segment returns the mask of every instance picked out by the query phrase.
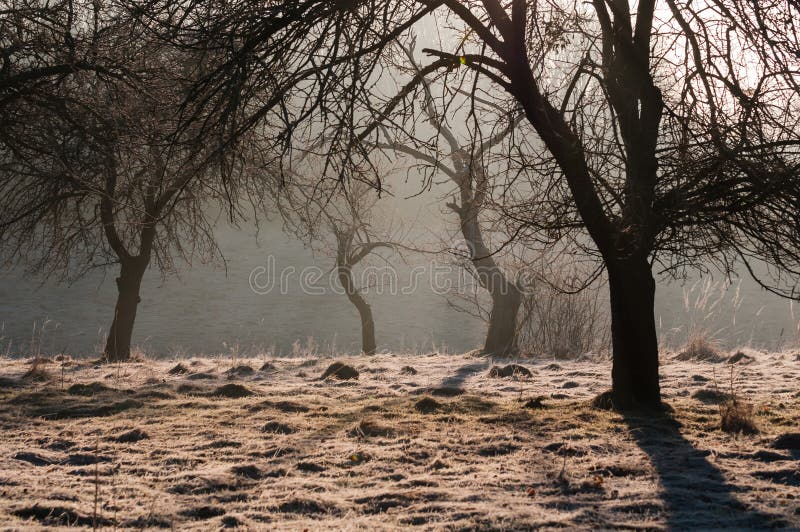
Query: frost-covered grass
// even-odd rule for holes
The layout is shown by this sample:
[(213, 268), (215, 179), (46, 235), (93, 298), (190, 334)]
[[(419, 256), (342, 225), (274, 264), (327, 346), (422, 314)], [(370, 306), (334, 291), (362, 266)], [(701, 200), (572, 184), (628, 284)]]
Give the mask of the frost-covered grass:
[[(58, 526), (174, 527), (181, 530), (238, 526), (251, 529), (474, 529), (717, 528), (800, 527), (800, 450), (772, 447), (776, 437), (800, 430), (800, 362), (796, 353), (754, 354), (737, 365), (667, 359), (662, 367), (664, 397), (674, 413), (626, 415), (592, 409), (588, 400), (609, 386), (609, 362), (516, 361), (532, 371), (532, 378), (490, 378), (491, 361), (468, 355), (383, 355), (340, 359), (360, 370), (358, 381), (317, 381), (333, 359), (321, 358), (236, 359), (226, 359), (146, 360), (123, 365), (98, 366), (80, 361), (39, 362), (34, 377), (21, 378), (31, 367), (26, 361), (3, 360), (0, 375), (0, 522), (11, 528)], [(751, 405), (758, 435), (729, 434), (720, 429), (720, 404), (731, 391)]]

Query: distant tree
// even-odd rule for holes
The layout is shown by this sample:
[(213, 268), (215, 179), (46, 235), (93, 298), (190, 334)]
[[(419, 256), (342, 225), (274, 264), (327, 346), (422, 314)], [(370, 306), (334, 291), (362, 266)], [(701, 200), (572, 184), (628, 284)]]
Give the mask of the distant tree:
[[(352, 181), (347, 183), (327, 182), (328, 187), (322, 186), (313, 178), (305, 178), (295, 173), (290, 183), (281, 184), (271, 195), (277, 202), (277, 210), (281, 215), (289, 232), (316, 250), (334, 256), (336, 278), (345, 295), (358, 312), (361, 326), (361, 350), (364, 355), (375, 355), (377, 348), (375, 324), (371, 306), (364, 296), (365, 289), (376, 288), (368, 286), (370, 282), (381, 282), (380, 276), (358, 276), (356, 269), (371, 256), (378, 256), (381, 249), (394, 250), (397, 245), (388, 236), (390, 230), (385, 227), (381, 228), (375, 219), (375, 210), (378, 197), (370, 185), (362, 181)], [(386, 260), (381, 254), (380, 259)]]
[[(3, 109), (4, 127), (0, 135), (0, 241), (4, 258), (22, 262), (29, 272), (72, 279), (92, 269), (119, 265), (118, 296), (103, 355), (108, 360), (126, 360), (130, 357), (132, 333), (140, 297), (140, 284), (147, 268), (154, 262), (164, 275), (174, 269), (174, 258), (213, 257), (216, 252), (208, 216), (210, 204), (221, 196), (207, 177), (211, 169), (209, 151), (192, 130), (180, 127), (182, 105), (202, 62), (200, 55), (180, 52), (150, 38), (132, 22), (101, 27), (115, 12), (103, 10), (98, 3), (73, 14), (71, 2), (60, 5), (59, 16), (93, 20), (95, 26), (75, 23), (65, 46), (80, 42), (81, 48), (73, 52), (78, 63), (83, 57), (114, 64), (121, 76), (108, 76), (104, 68), (71, 69), (56, 82), (37, 85), (28, 90), (15, 89), (15, 98)], [(37, 56), (36, 47), (27, 53)], [(28, 16), (40, 16), (37, 10)]]
[[(758, 282), (781, 294), (796, 298), (800, 259), (800, 181), (798, 174), (798, 64), (800, 60), (796, 2), (749, 2), (713, 0), (702, 5), (668, 0), (657, 10), (656, 1), (594, 0), (590, 3), (555, 0), (509, 2), (444, 0), (312, 2), (239, 2), (223, 10), (214, 2), (197, 1), (175, 10), (170, 2), (148, 2), (148, 20), (195, 45), (222, 52), (223, 42), (229, 58), (199, 84), (193, 98), (202, 105), (227, 91), (231, 105), (248, 110), (234, 135), (261, 122), (271, 122), (288, 156), (298, 144), (312, 145), (321, 134), (327, 139), (325, 175), (348, 179), (356, 168), (369, 164), (372, 154), (362, 146), (378, 139), (379, 123), (393, 127), (415, 127), (426, 115), (411, 103), (426, 76), (436, 73), (444, 80), (523, 111), (529, 128), (517, 137), (528, 137), (508, 159), (519, 172), (511, 172), (505, 212), (517, 231), (544, 245), (570, 244), (597, 257), (608, 273), (613, 346), (612, 399), (617, 408), (660, 405), (658, 346), (653, 308), (655, 293), (654, 268), (680, 275), (687, 266), (701, 266), (711, 259), (729, 272), (734, 262), (766, 261), (774, 275)], [(435, 48), (423, 50), (431, 59), (415, 74), (395, 82), (401, 86), (394, 96), (384, 96), (388, 80), (397, 73), (385, 68), (397, 41), (409, 38), (411, 29), (422, 23), (439, 25)], [(271, 98), (257, 96), (262, 87), (270, 87)]]
[[(413, 157), (421, 164), (429, 165), (434, 172), (444, 174), (456, 187), (456, 195), (445, 205), (459, 218), (459, 230), (466, 246), (468, 257), (479, 285), (489, 293), (492, 301), (488, 319), (488, 328), (482, 352), (487, 355), (508, 355), (517, 353), (518, 315), (522, 297), (520, 289), (514, 280), (510, 280), (502, 267), (498, 264), (493, 250), (487, 244), (481, 220), (484, 215), (495, 182), (487, 175), (486, 167), (489, 163), (489, 152), (506, 139), (522, 118), (522, 114), (497, 109), (491, 102), (481, 101), (506, 118), (506, 123), (501, 123), (493, 127), (494, 131), (485, 139), (475, 139), (462, 143), (449, 125), (450, 121), (438, 113), (430, 81), (424, 75), (421, 79), (420, 106), (436, 133), (434, 140), (444, 140), (444, 146), (428, 146), (413, 139), (392, 138), (388, 132), (389, 139), (377, 142), (377, 147)], [(413, 74), (419, 73), (420, 68), (416, 61), (412, 43), (405, 51)]]
[(343, 212), (331, 213), (329, 208), (325, 214), (336, 242), (336, 264), (338, 280), (348, 299), (356, 308), (360, 316), (362, 337), (362, 354), (375, 355), (377, 348), (374, 320), (371, 307), (362, 294), (364, 287), (359, 286), (353, 274), (353, 269), (371, 254), (380, 248), (393, 248), (392, 243), (385, 241), (374, 241), (371, 235), (372, 226), (369, 220), (374, 201), (370, 201), (366, 187), (361, 187), (366, 189), (359, 192), (360, 198), (352, 194), (347, 198), (347, 208)]

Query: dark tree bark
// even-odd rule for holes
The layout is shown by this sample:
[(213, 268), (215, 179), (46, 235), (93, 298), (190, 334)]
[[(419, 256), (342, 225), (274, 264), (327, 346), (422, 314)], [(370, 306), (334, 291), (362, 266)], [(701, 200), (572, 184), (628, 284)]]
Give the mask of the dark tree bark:
[(118, 295), (114, 316), (108, 335), (103, 357), (107, 361), (129, 361), (132, 335), (138, 304), (140, 300), (139, 295), (142, 277), (149, 263), (156, 234), (155, 222), (159, 211), (152, 194), (148, 194), (142, 227), (139, 233), (140, 241), (138, 256), (131, 254), (118, 233), (114, 213), (114, 201), (117, 181), (116, 164), (113, 151), (109, 149), (107, 158), (106, 193), (100, 204), (100, 212), (106, 240), (120, 261), (120, 276), (116, 279)]
[(641, 406), (658, 407), (660, 403), (658, 344), (654, 314), (655, 282), (649, 265), (645, 258), (634, 261), (621, 261), (608, 266), (612, 324), (613, 356), (612, 379), (612, 397), (614, 408), (621, 409)]
[(138, 305), (140, 301), (139, 293), (142, 278), (147, 265), (137, 258), (122, 260), (120, 274), (116, 280), (118, 293), (114, 316), (109, 332), (103, 357), (108, 361), (126, 361), (130, 359), (132, 334)]
[(354, 283), (352, 276), (352, 267), (345, 261), (338, 264), (338, 278), (349, 300), (356, 308), (360, 316), (362, 337), (362, 353), (368, 355), (374, 355), (377, 349), (375, 337), (375, 328), (372, 314), (371, 307), (359, 292)]

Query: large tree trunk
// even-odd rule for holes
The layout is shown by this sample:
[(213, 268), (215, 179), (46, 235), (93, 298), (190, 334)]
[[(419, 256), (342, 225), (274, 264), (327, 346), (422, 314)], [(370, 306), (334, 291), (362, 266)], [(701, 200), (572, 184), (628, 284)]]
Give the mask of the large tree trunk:
[(117, 279), (118, 295), (114, 317), (108, 336), (104, 353), (104, 358), (108, 361), (125, 361), (130, 359), (132, 334), (139, 300), (139, 293), (142, 278), (147, 264), (141, 264), (135, 259), (122, 261), (120, 275)]
[(356, 304), (361, 319), (362, 337), (362, 352), (367, 355), (374, 355), (377, 349), (375, 337), (375, 328), (370, 305), (364, 301), (363, 298), (361, 300), (363, 304)]
[(614, 407), (622, 409), (640, 406), (657, 407), (661, 404), (659, 377), (658, 345), (654, 313), (655, 283), (650, 266), (646, 259), (620, 261), (608, 265), (612, 326), (613, 357), (612, 380), (612, 398)]
[(482, 287), (490, 293), (492, 301), (488, 330), (482, 354), (488, 355), (503, 356), (512, 355), (518, 353), (517, 334), (517, 317), (521, 302), (521, 294), (519, 288), (513, 283), (509, 281), (501, 267), (497, 264), (484, 240), (478, 217), (480, 208), (469, 198), (470, 191), (462, 194), (462, 207), (450, 206), (459, 213), (462, 234), (470, 250), (472, 263), (476, 270), (478, 279)]
[(374, 355), (376, 352), (375, 327), (371, 307), (359, 292), (354, 284), (350, 266), (338, 266), (338, 274), (339, 280), (349, 300), (356, 308), (360, 316), (362, 336), (362, 353), (368, 355)]
[(506, 290), (502, 291), (498, 290), (492, 294), (492, 306), (487, 334), (483, 351), (487, 355), (497, 355), (501, 356), (514, 354), (518, 351), (517, 338), (517, 317), (521, 301), (521, 295), (519, 290), (513, 283), (506, 283)]

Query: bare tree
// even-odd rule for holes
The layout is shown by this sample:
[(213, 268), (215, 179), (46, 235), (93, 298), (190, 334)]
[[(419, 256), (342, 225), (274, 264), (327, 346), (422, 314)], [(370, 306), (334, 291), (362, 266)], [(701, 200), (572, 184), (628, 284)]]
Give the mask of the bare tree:
[[(795, 280), (800, 269), (800, 186), (798, 179), (797, 69), (800, 58), (795, 3), (710, 0), (701, 8), (671, 0), (657, 13), (655, 1), (594, 0), (591, 4), (557, 0), (508, 2), (444, 0), (260, 3), (240, 2), (228, 10), (197, 0), (177, 9), (156, 1), (147, 5), (152, 24), (195, 45), (227, 53), (229, 58), (198, 85), (193, 99), (204, 104), (227, 90), (231, 107), (248, 110), (233, 134), (265, 121), (273, 124), (287, 155), (296, 144), (312, 145), (324, 130), (327, 159), (325, 175), (346, 178), (371, 160), (363, 141), (377, 141), (378, 124), (407, 129), (424, 116), (411, 102), (426, 76), (437, 73), (447, 82), (496, 99), (500, 105), (522, 108), (528, 125), (527, 139), (508, 155), (519, 171), (511, 173), (506, 214), (518, 233), (544, 245), (569, 242), (599, 258), (608, 273), (613, 338), (612, 401), (617, 408), (660, 404), (658, 349), (653, 307), (655, 293), (654, 266), (677, 274), (712, 259), (729, 271), (735, 261), (764, 260), (776, 275), (759, 281), (780, 294), (796, 297)], [(444, 25), (435, 47), (424, 50), (431, 59), (415, 75), (400, 81), (396, 95), (386, 98), (378, 81), (394, 74), (383, 69), (394, 43), (421, 21), (434, 25), (437, 19)], [(272, 98), (255, 97), (260, 87), (270, 87)]]
[[(488, 330), (482, 352), (487, 355), (508, 355), (517, 353), (518, 313), (521, 301), (521, 291), (514, 281), (509, 280), (503, 269), (497, 262), (494, 252), (486, 243), (481, 221), (493, 184), (487, 174), (486, 168), (489, 151), (506, 138), (522, 117), (521, 113), (505, 112), (507, 124), (476, 145), (474, 141), (464, 144), (460, 142), (444, 117), (440, 116), (436, 107), (430, 81), (423, 75), (420, 82), (422, 100), (420, 106), (437, 134), (446, 144), (442, 149), (437, 146), (431, 151), (425, 147), (392, 139), (378, 143), (377, 147), (390, 150), (413, 157), (422, 164), (430, 165), (434, 171), (444, 173), (456, 187), (456, 195), (445, 205), (458, 216), (460, 232), (467, 247), (468, 258), (475, 271), (475, 276), (480, 286), (489, 292), (492, 301), (488, 322)], [(414, 42), (405, 50), (413, 74), (418, 74), (421, 70), (414, 57)]]
[(8, 120), (0, 141), (0, 239), (4, 255), (24, 263), (30, 272), (72, 279), (95, 267), (119, 266), (117, 301), (103, 356), (110, 361), (130, 358), (132, 333), (140, 297), (141, 280), (153, 261), (164, 274), (174, 269), (174, 257), (213, 257), (216, 252), (206, 208), (219, 194), (207, 180), (197, 179), (211, 170), (206, 150), (192, 131), (179, 128), (181, 106), (199, 68), (200, 56), (174, 50), (145, 36), (134, 24), (98, 27), (110, 14), (97, 4), (75, 15), (95, 21), (95, 25), (79, 26), (91, 35), (74, 35), (86, 46), (80, 52), (88, 56), (110, 58), (126, 73), (124, 78), (104, 75), (98, 68), (70, 72), (69, 76), (20, 94), (6, 110)]
[(362, 337), (362, 353), (368, 355), (375, 355), (377, 347), (375, 335), (375, 326), (371, 307), (362, 294), (363, 287), (359, 286), (353, 276), (353, 269), (371, 254), (380, 248), (393, 248), (389, 241), (374, 241), (371, 235), (372, 229), (369, 219), (374, 202), (368, 199), (368, 190), (356, 190), (347, 197), (347, 208), (343, 216), (338, 216), (326, 210), (325, 214), (336, 241), (336, 264), (338, 280), (350, 302), (355, 306), (360, 316)]
[(364, 294), (372, 282), (381, 282), (380, 276), (358, 275), (356, 269), (371, 257), (387, 260), (379, 251), (396, 249), (396, 245), (389, 236), (391, 229), (378, 223), (375, 216), (375, 209), (378, 198), (371, 186), (363, 181), (353, 181), (346, 183), (331, 181), (320, 183), (314, 179), (305, 178), (294, 172), (291, 183), (278, 185), (270, 195), (284, 221), (286, 229), (316, 251), (334, 256), (336, 278), (344, 293), (359, 315), (361, 327), (361, 349), (363, 354), (374, 355), (377, 349), (375, 326), (372, 309)]

